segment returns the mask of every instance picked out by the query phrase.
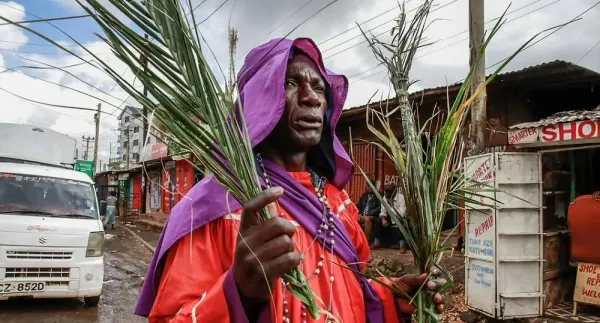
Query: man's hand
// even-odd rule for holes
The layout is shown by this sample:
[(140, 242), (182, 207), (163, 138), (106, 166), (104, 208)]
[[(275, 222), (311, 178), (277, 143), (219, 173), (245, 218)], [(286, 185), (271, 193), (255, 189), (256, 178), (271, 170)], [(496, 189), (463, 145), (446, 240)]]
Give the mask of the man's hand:
[(600, 201), (600, 191), (597, 191), (592, 194), (594, 195), (592, 195), (595, 200)]
[[(406, 293), (410, 294), (416, 292), (420, 286), (424, 284), (428, 277), (427, 273), (420, 275), (407, 275), (395, 280)], [(442, 295), (437, 292), (444, 282), (439, 280), (429, 280), (426, 285), (427, 289), (432, 292), (436, 292), (433, 296), (433, 301), (436, 305), (436, 313), (441, 314), (444, 309), (444, 299)], [(402, 317), (413, 314), (417, 308), (414, 304), (410, 304), (410, 300), (402, 298), (398, 298), (396, 304), (399, 312)]]
[[(274, 203), (283, 193), (283, 188), (277, 187), (263, 191), (244, 205), (239, 232), (240, 234), (232, 268), (234, 277), (245, 307), (252, 307), (253, 303), (260, 303), (269, 299), (270, 293), (276, 286), (277, 279), (292, 269), (298, 266), (300, 262), (300, 256), (294, 249), (292, 238), (296, 231), (294, 225), (289, 221), (279, 217)], [(263, 222), (259, 222), (259, 213), (267, 205), (272, 218)]]

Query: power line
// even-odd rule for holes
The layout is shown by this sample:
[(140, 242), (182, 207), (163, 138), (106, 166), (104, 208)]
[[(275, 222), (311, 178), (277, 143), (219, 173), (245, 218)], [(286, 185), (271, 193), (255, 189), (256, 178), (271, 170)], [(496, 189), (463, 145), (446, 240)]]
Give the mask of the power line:
[[(92, 17), (88, 14), (84, 15), (71, 16), (59, 17), (51, 18), (39, 19), (14, 22), (14, 24), (37, 23), (40, 22), (56, 21), (63, 20), (79, 19), (81, 18)], [(13, 25), (13, 23), (0, 23), (0, 26), (5, 25)], [(12, 8), (16, 10), (18, 10), (17, 8), (11, 7)]]
[(580, 64), (578, 63), (580, 62), (590, 53), (600, 44), (600, 40), (599, 38), (598, 42), (594, 43), (596, 44), (590, 48), (576, 63), (576, 64)]
[[(455, 42), (449, 44), (445, 46), (419, 56), (415, 57), (415, 60), (429, 55), (457, 44), (468, 39), (468, 37), (459, 40)], [(535, 12), (543, 9), (551, 5), (555, 4), (562, 0), (556, 0), (556, 1), (536, 9), (513, 19), (507, 21), (506, 24), (510, 23), (516, 20)], [(348, 80), (371, 71), (377, 68), (383, 64), (379, 63), (371, 68), (367, 70), (360, 72), (348, 77)], [(537, 0), (532, 2), (514, 10), (507, 13), (507, 15), (511, 14), (530, 6), (543, 0)], [(468, 28), (467, 30), (457, 33), (453, 35), (440, 40), (442, 42), (453, 38), (457, 36), (468, 32)], [(499, 19), (502, 16), (499, 16), (486, 22), (486, 24), (493, 22)], [(376, 73), (368, 76), (373, 75), (380, 74)], [(358, 80), (365, 79), (362, 78)]]
[[(280, 22), (279, 24), (263, 37), (260, 39), (265, 39), (284, 24), (287, 22), (294, 16), (301, 11), (309, 4), (314, 0), (309, 0), (289, 16)], [(260, 43), (260, 41), (258, 42), (252, 46), (242, 54), (235, 59), (235, 61), (237, 61), (248, 53), (255, 47)]]
[(222, 2), (219, 7), (218, 7), (208, 16), (203, 20), (196, 25), (196, 27), (197, 27), (205, 22), (209, 19), (218, 11), (230, 0), (226, 0)]
[[(361, 26), (373, 20), (391, 12), (398, 8), (398, 5), (395, 5), (387, 10), (386, 10), (381, 13), (374, 16), (358, 24), (361, 25)], [(354, 26), (327, 39), (323, 41), (318, 43), (318, 47), (319, 46), (342, 35), (352, 30), (360, 28), (358, 26)], [(403, 3), (405, 4), (410, 2), (413, 0), (408, 0)]]
[[(323, 60), (329, 59), (355, 47), (359, 46), (365, 43), (367, 43), (367, 39), (362, 41), (354, 45), (348, 47), (335, 53), (323, 58)], [(323, 51), (323, 53), (328, 51), (334, 48), (338, 47), (351, 40), (358, 38), (362, 36), (362, 34), (361, 34), (332, 47), (328, 49)], [(459, 0), (453, 0), (430, 11), (434, 12), (454, 3), (458, 1)], [(391, 28), (386, 30), (374, 36), (377, 37), (383, 35), (389, 32), (393, 29), (393, 27)], [(369, 31), (373, 31), (373, 30), (386, 24), (394, 20), (391, 20), (383, 24), (378, 25), (378, 26), (368, 30)]]
[[(537, 8), (522, 15), (507, 21), (505, 24), (507, 24), (529, 15), (546, 8), (557, 3), (562, 0), (556, 0), (541, 7)], [(415, 61), (421, 58), (429, 55), (433, 53), (452, 46), (457, 44), (468, 39), (468, 37), (459, 40), (443, 47), (424, 54), (416, 57)], [(349, 82), (352, 83), (360, 81), (370, 77), (376, 75), (386, 72), (388, 70), (383, 70), (376, 73), (373, 73), (361, 78)], [(377, 68), (383, 64), (381, 62), (375, 66), (369, 69), (356, 74), (348, 78), (350, 79), (368, 72), (373, 70)], [(541, 0), (537, 0), (514, 10), (509, 13), (513, 13), (525, 8), (540, 1)], [(453, 38), (468, 31), (468, 30), (453, 35), (449, 37), (445, 38), (440, 41), (442, 41)], [(497, 17), (485, 23), (489, 23), (497, 20), (500, 17)]]

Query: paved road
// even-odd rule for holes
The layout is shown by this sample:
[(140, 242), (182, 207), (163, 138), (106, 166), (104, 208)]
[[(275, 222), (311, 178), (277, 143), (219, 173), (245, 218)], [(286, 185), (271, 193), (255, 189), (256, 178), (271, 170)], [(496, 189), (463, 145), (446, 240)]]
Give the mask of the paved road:
[(128, 233), (117, 227), (116, 231), (110, 230), (106, 234), (115, 235), (107, 240), (105, 251), (105, 278), (103, 294), (100, 303), (97, 308), (86, 308), (80, 300), (36, 300), (13, 302), (0, 302), (0, 323), (74, 323), (126, 323), (147, 322), (145, 320), (132, 314), (133, 310), (142, 281), (146, 273), (147, 266), (151, 258), (151, 252), (143, 246)]

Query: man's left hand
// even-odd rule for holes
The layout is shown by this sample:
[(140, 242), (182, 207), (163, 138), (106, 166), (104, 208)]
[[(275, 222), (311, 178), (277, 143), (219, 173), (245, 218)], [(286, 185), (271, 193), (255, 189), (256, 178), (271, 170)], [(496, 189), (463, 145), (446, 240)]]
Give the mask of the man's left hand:
[(592, 196), (593, 196), (593, 198), (599, 201), (600, 201), (600, 191), (596, 191), (598, 192), (594, 192)]
[[(406, 293), (410, 294), (416, 292), (420, 286), (424, 284), (428, 278), (428, 274), (426, 273), (419, 276), (417, 275), (407, 275), (395, 280)], [(441, 314), (444, 309), (444, 297), (437, 292), (444, 283), (444, 280), (429, 280), (426, 284), (427, 289), (432, 292), (436, 292), (433, 296), (433, 301), (436, 305), (436, 313)], [(398, 310), (402, 316), (412, 315), (416, 310), (415, 303), (411, 304), (409, 299), (398, 298), (396, 302)]]

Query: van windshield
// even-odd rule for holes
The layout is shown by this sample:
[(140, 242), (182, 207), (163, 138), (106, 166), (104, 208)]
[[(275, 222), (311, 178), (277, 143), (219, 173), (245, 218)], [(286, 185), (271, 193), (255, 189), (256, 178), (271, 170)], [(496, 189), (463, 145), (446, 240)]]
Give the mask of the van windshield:
[(67, 179), (9, 173), (0, 173), (0, 214), (11, 214), (85, 218), (98, 219), (98, 211), (93, 186), (89, 183)]

